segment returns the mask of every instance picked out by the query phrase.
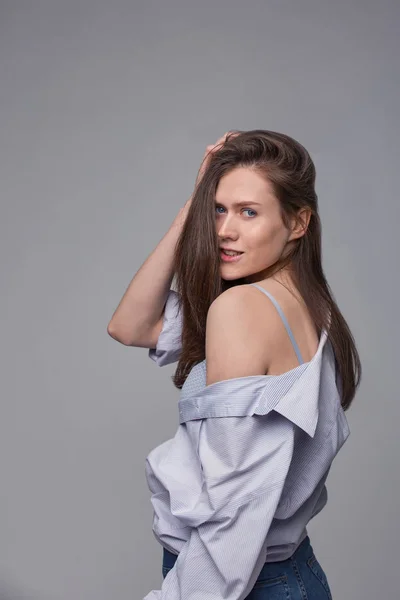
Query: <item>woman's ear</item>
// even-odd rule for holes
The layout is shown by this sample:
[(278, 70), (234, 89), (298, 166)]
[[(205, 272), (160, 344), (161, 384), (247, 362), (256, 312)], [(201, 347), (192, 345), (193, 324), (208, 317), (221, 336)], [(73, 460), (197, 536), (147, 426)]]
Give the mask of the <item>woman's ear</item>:
[(292, 227), (290, 236), (288, 241), (302, 237), (306, 233), (308, 226), (312, 213), (311, 207), (304, 207), (300, 209), (296, 216), (292, 218)]

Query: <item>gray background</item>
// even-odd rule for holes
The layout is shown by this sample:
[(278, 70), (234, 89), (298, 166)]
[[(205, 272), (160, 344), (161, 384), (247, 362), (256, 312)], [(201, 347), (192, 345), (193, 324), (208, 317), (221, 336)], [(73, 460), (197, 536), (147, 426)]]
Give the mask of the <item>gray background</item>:
[(335, 600), (373, 600), (398, 596), (399, 480), (399, 404), (396, 368), (399, 364), (397, 311), (398, 295), (399, 47), (397, 35), (400, 9), (396, 1), (210, 1), (6, 1), (0, 3), (1, 274), (0, 565), (0, 599), (29, 598), (68, 600), (138, 599), (161, 585), (161, 550), (151, 532), (152, 508), (144, 474), (144, 460), (150, 450), (176, 432), (178, 392), (169, 381), (175, 367), (156, 368), (144, 349), (124, 347), (107, 336), (106, 326), (129, 281), (169, 227), (179, 208), (190, 195), (205, 147), (230, 129), (266, 128), (286, 132), (305, 144), (315, 161), (323, 231), (324, 271), (358, 344), (364, 368), (363, 383), (348, 415), (352, 435), (334, 462), (328, 482), (329, 503), (308, 527), (313, 547), (328, 576)]

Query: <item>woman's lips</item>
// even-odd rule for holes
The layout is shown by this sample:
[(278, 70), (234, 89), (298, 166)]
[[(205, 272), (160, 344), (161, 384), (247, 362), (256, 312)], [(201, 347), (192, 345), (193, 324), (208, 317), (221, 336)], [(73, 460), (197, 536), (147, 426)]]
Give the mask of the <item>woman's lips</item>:
[(243, 253), (236, 255), (231, 256), (224, 253), (222, 249), (220, 252), (220, 254), (221, 260), (224, 262), (238, 262), (243, 254)]

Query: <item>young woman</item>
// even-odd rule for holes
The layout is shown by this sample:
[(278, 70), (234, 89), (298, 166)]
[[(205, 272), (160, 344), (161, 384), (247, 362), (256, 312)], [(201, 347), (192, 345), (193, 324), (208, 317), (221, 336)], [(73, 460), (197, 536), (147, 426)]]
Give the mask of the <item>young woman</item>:
[[(306, 524), (327, 505), (326, 481), (332, 462), (350, 433), (345, 413), (353, 399), (361, 377), (361, 365), (352, 334), (333, 297), (321, 266), (321, 229), (315, 186), (315, 167), (306, 149), (291, 137), (274, 131), (257, 130), (228, 133), (207, 149), (193, 193), (162, 240), (135, 275), (108, 326), (109, 335), (124, 344), (149, 348), (149, 355), (159, 366), (179, 361), (172, 381), (180, 389), (178, 429), (174, 437), (151, 451), (146, 460), (146, 474), (154, 510), (153, 532), (163, 547), (162, 590), (151, 590), (144, 600), (305, 600), (321, 600), (332, 597), (327, 577), (311, 546)], [(175, 274), (176, 290), (170, 288)]]

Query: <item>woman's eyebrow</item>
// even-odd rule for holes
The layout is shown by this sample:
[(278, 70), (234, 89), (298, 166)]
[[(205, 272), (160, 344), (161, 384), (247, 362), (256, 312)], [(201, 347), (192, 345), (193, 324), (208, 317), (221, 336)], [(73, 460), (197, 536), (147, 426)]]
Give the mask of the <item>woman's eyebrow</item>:
[[(262, 206), (262, 204), (258, 202), (254, 201), (246, 201), (242, 200), (244, 201), (240, 201), (234, 202), (233, 201), (232, 206), (242, 206), (255, 205)], [(223, 203), (217, 200), (216, 199), (216, 203), (219, 204), (223, 205)]]

